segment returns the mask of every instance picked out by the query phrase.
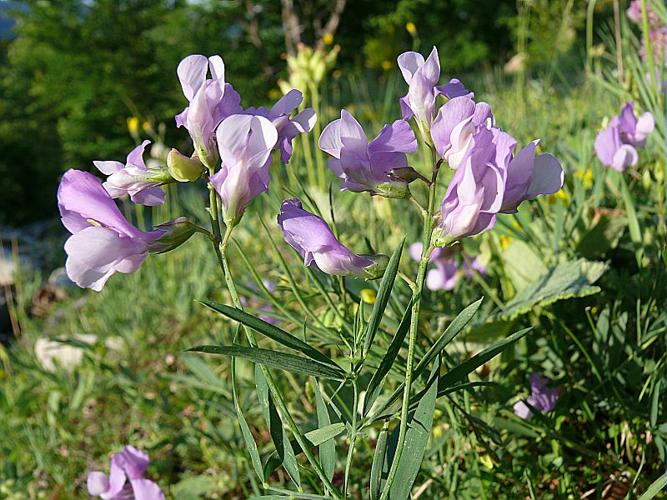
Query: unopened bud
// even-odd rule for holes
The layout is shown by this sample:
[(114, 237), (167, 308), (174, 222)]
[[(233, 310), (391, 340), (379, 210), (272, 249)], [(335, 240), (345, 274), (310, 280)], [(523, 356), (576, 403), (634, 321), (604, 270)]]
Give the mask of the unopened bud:
[(158, 254), (167, 252), (175, 249), (187, 241), (197, 230), (197, 226), (184, 217), (180, 217), (160, 225), (156, 226), (155, 230), (163, 231), (163, 235), (152, 243), (149, 248), (149, 252)]
[(364, 277), (369, 280), (377, 279), (382, 277), (385, 271), (389, 261), (388, 257), (380, 254), (372, 257), (374, 263), (364, 268)]
[(170, 174), (173, 178), (179, 182), (191, 182), (197, 180), (201, 175), (204, 169), (204, 167), (197, 157), (189, 158), (182, 154), (177, 150), (172, 147), (167, 156), (167, 167)]

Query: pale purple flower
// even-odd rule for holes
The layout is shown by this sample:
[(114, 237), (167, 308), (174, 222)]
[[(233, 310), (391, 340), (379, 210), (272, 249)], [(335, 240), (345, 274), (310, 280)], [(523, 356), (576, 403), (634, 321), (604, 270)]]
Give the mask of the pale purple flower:
[(469, 278), (472, 277), (475, 272), (482, 276), (486, 275), (486, 265), (480, 261), (479, 257), (474, 257), (472, 258), (464, 254), (463, 259), (463, 266), (465, 275)]
[(476, 103), (469, 96), (460, 96), (451, 99), (441, 107), (431, 127), (431, 135), (434, 146), (441, 157), (448, 162), (449, 166), (455, 169), (459, 166), (471, 143), (472, 139), (479, 126), (493, 126), (494, 120), (490, 105), (484, 102)]
[(391, 197), (404, 197), (408, 195), (407, 181), (400, 177), (402, 171), (409, 168), (406, 153), (414, 152), (418, 146), (413, 131), (405, 120), (401, 120), (385, 125), (378, 135), (370, 143), (362, 127), (350, 113), (342, 109), (340, 119), (334, 120), (326, 126), (319, 139), (319, 147), (334, 158), (328, 163), (331, 170), (342, 179), (341, 189), (356, 192), (367, 191), (371, 193)]
[(103, 185), (112, 198), (120, 198), (128, 196), (135, 203), (150, 206), (163, 204), (165, 195), (163, 190), (159, 186), (167, 182), (171, 181), (171, 177), (165, 169), (148, 168), (142, 158), (146, 147), (151, 141), (145, 140), (128, 154), (125, 164), (117, 161), (94, 161), (93, 163), (99, 171), (108, 176)]
[(550, 154), (541, 154), (534, 157), (535, 149), (539, 141), (532, 142), (510, 159), (507, 168), (507, 174), (506, 183), (502, 206), (500, 211), (504, 213), (517, 213), (517, 208), (523, 201), (533, 199), (540, 195), (553, 194), (562, 189), (564, 178), (564, 172), (558, 160)]
[[(456, 285), (460, 276), (459, 268), (456, 257), (457, 251), (453, 248), (450, 247), (446, 248), (436, 248), (432, 252), (428, 260), (436, 266), (429, 270), (426, 277), (426, 287), (433, 291), (445, 290), (448, 291), (453, 289)], [(463, 255), (463, 272), (466, 277), (471, 277), (474, 271), (484, 275), (486, 270), (484, 265), (478, 259)], [(416, 242), (409, 246), (409, 253), (412, 259), (416, 261), (420, 261), (423, 246), (421, 242)]]
[(100, 291), (114, 272), (131, 273), (138, 269), (149, 252), (152, 243), (159, 239), (166, 231), (161, 230), (142, 232), (127, 221), (103, 186), (100, 180), (90, 173), (76, 170), (69, 170), (64, 174), (58, 189), (58, 204), (63, 225), (72, 234), (64, 245), (67, 255), (66, 270), (70, 279), (81, 287)]
[[(642, 13), (641, 0), (631, 0), (629, 8), (626, 10), (626, 14), (629, 19), (635, 23), (641, 25), (643, 21)], [(662, 24), (659, 17), (650, 6), (650, 2), (646, 1), (646, 6), (647, 17), (650, 28), (656, 28)]]
[(439, 246), (443, 246), (467, 236), (472, 236), (488, 230), (495, 225), (496, 215), (501, 209), (506, 180), (506, 165), (516, 142), (507, 134), (496, 129), (492, 130), (481, 128), (473, 137), (467, 151), (449, 185), (441, 206), (441, 217), (438, 228), (439, 232), (436, 239)]
[[(224, 118), (233, 114), (241, 112), (240, 97), (230, 84), (225, 83), (225, 70), (224, 63), (221, 57), (216, 55), (208, 58), (202, 55), (189, 55), (179, 63), (177, 70), (178, 77), (184, 94), (190, 105), (182, 112), (175, 116), (177, 127), (183, 126), (187, 129), (194, 143), (195, 152), (201, 161), (209, 168), (213, 168), (218, 158), (216, 149), (215, 130)], [(212, 79), (206, 79), (209, 69)]]
[(531, 394), (526, 401), (529, 405), (522, 401), (517, 402), (513, 407), (515, 414), (523, 419), (529, 419), (532, 415), (531, 407), (543, 413), (553, 411), (559, 398), (559, 389), (547, 387), (549, 380), (534, 372), (531, 376)]
[(143, 477), (146, 471), (149, 461), (148, 455), (132, 446), (126, 445), (122, 452), (112, 455), (110, 471), (108, 476), (99, 470), (88, 473), (87, 488), (90, 495), (112, 500), (164, 500), (165, 496), (157, 484)]
[(280, 99), (269, 109), (263, 107), (255, 108), (248, 108), (245, 112), (249, 114), (265, 117), (271, 121), (278, 131), (278, 139), (275, 147), (281, 150), (281, 161), (286, 164), (290, 161), (293, 151), (292, 141), (298, 134), (310, 132), (313, 128), (317, 119), (316, 114), (312, 108), (307, 108), (291, 117), (292, 112), (300, 105), (303, 99), (302, 93), (296, 89), (292, 89)]
[(434, 118), (436, 102), (438, 95), (443, 95), (449, 99), (461, 96), (467, 96), (472, 97), (472, 93), (468, 92), (458, 79), (453, 79), (443, 86), (438, 86), (440, 75), (440, 66), (437, 48), (434, 46), (426, 61), (420, 53), (412, 51), (405, 52), (398, 57), (397, 62), (405, 81), (408, 85), (408, 93), (400, 101), (403, 118), (407, 120), (414, 116), (420, 130), (424, 136), (428, 138), (428, 132)]
[(220, 124), (216, 132), (219, 152), (222, 163), (220, 170), (209, 178), (222, 202), (225, 221), (229, 224), (235, 225), (241, 217), (246, 207), (254, 198), (268, 189), (269, 181), (269, 170), (271, 162), (271, 152), (278, 139), (278, 133), (275, 126), (266, 118), (260, 116), (236, 114), (228, 117)]
[(386, 256), (377, 255), (373, 256), (361, 256), (354, 253), (338, 241), (332, 231), (323, 219), (303, 209), (301, 202), (296, 199), (289, 199), (282, 202), (281, 211), (277, 219), (287, 243), (295, 249), (304, 259), (304, 265), (309, 266), (314, 265), (324, 273), (341, 276), (350, 275), (357, 275), (372, 278), (380, 277), (386, 266), (387, 260)]
[(638, 155), (636, 148), (644, 146), (649, 135), (653, 132), (655, 125), (654, 118), (650, 112), (646, 112), (637, 119), (632, 103), (627, 103), (618, 116), (614, 116), (607, 127), (597, 135), (595, 142), (595, 150), (598, 157), (603, 164), (622, 172), (626, 167), (637, 165)]

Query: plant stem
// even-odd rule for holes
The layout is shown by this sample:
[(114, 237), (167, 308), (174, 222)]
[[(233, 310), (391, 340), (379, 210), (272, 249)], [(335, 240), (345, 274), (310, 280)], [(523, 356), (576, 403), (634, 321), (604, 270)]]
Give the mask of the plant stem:
[(435, 206), (436, 183), (439, 167), (435, 151), (432, 150), (432, 160), (434, 165), (432, 182), (429, 188), (427, 211), (424, 215), (424, 224), (422, 236), (422, 252), (415, 284), (413, 288), (412, 309), (410, 324), (404, 388), (397, 446), (386, 482), (379, 500), (386, 500), (396, 476), (399, 462), (404, 448), (407, 431), (410, 395), (413, 378), (413, 367), (421, 301), (426, 272), (433, 247), (431, 243), (433, 231), (433, 217)]
[[(335, 499), (342, 499), (324, 472), (320, 464), (311, 451), (311, 445), (302, 434), (290, 413), (286, 403), (277, 387), (272, 374), (265, 365), (259, 365), (266, 380), (280, 417), (292, 433), (307, 459), (326, 488)], [(228, 263), (227, 250), (230, 239), (235, 226), (227, 224), (224, 236), (216, 246), (225, 281), (235, 307), (243, 309)], [(248, 328), (243, 328), (251, 348), (257, 348), (257, 342), (254, 333)], [(215, 234), (215, 223), (213, 229)], [(217, 207), (217, 200), (214, 205)]]
[(353, 397), (352, 420), (351, 425), (352, 429), (347, 457), (345, 467), (343, 497), (348, 498), (349, 474), (357, 437), (357, 418), (359, 398), (358, 397), (358, 388), (356, 378), (353, 382)]

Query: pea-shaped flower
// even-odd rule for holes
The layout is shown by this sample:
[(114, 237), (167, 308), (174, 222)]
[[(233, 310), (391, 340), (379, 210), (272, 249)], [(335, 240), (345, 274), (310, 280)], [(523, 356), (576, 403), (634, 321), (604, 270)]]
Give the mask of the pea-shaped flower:
[(598, 134), (595, 141), (595, 150), (598, 157), (604, 165), (622, 172), (626, 167), (636, 165), (638, 160), (637, 148), (644, 146), (648, 137), (654, 131), (655, 123), (652, 113), (646, 112), (637, 119), (632, 103), (627, 103), (619, 115), (612, 118), (607, 128)]
[(87, 486), (89, 494), (93, 496), (99, 496), (106, 499), (164, 500), (165, 496), (158, 485), (152, 481), (144, 478), (149, 461), (148, 455), (134, 447), (128, 445), (119, 453), (112, 455), (110, 471), (108, 476), (99, 470), (88, 473)]
[(319, 147), (334, 158), (328, 163), (332, 171), (342, 179), (341, 189), (356, 192), (366, 191), (388, 197), (402, 198), (409, 195), (408, 181), (400, 176), (409, 168), (406, 153), (414, 152), (417, 147), (416, 139), (408, 123), (403, 120), (397, 120), (391, 124), (385, 125), (378, 135), (370, 143), (362, 127), (352, 115), (343, 109), (340, 119), (334, 120), (326, 126), (319, 140)]
[(314, 265), (324, 273), (341, 276), (352, 275), (373, 279), (380, 277), (383, 273), (388, 261), (387, 257), (383, 255), (361, 256), (354, 253), (337, 240), (331, 229), (323, 219), (310, 212), (304, 210), (300, 201), (296, 199), (290, 199), (282, 202), (281, 211), (277, 219), (286, 241), (304, 258), (304, 265), (309, 266)]
[(278, 133), (275, 127), (268, 119), (258, 116), (237, 114), (226, 118), (217, 129), (217, 141), (222, 164), (220, 170), (210, 179), (223, 204), (225, 223), (232, 225), (237, 224), (247, 206), (254, 198), (268, 189), (269, 181), (269, 170), (271, 162), (271, 152), (278, 139)]
[(121, 198), (129, 195), (132, 202), (149, 206), (164, 204), (164, 191), (158, 186), (172, 181), (172, 177), (165, 168), (148, 168), (143, 159), (143, 155), (146, 147), (151, 141), (145, 140), (128, 154), (124, 165), (117, 161), (94, 161), (93, 163), (99, 171), (108, 176), (103, 185), (112, 198)]
[[(531, 394), (527, 399), (528, 404), (540, 412), (547, 412), (552, 411), (555, 407), (560, 395), (560, 391), (556, 388), (548, 387), (549, 380), (536, 373), (532, 373), (530, 381), (531, 389)], [(521, 400), (515, 404), (513, 408), (516, 415), (523, 419), (528, 419), (532, 416), (532, 412), (529, 406)]]
[(168, 232), (161, 229), (149, 232), (139, 230), (127, 221), (101, 183), (94, 175), (83, 171), (69, 170), (64, 175), (58, 189), (58, 202), (62, 223), (72, 235), (65, 243), (65, 251), (67, 255), (66, 270), (71, 280), (81, 287), (100, 291), (111, 276), (115, 273), (132, 273), (140, 267), (155, 242)]
[[(225, 117), (241, 112), (240, 97), (230, 84), (225, 83), (225, 70), (224, 63), (221, 57), (216, 55), (208, 58), (202, 55), (189, 55), (179, 63), (177, 70), (178, 77), (184, 94), (190, 105), (182, 112), (175, 117), (177, 126), (186, 128), (192, 138), (196, 155), (206, 166), (213, 167), (217, 161), (218, 157), (216, 148), (215, 133), (216, 128)], [(205, 78), (210, 68), (211, 79)]]

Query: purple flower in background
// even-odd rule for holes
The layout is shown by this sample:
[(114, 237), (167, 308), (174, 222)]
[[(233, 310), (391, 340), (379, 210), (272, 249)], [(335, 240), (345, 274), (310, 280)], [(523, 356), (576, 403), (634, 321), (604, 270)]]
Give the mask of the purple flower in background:
[(486, 276), (486, 267), (484, 263), (482, 263), (478, 257), (471, 258), (465, 254), (463, 257), (463, 266), (466, 277), (472, 277), (475, 272), (482, 276)]
[(302, 93), (295, 89), (293, 89), (280, 99), (268, 110), (262, 107), (256, 108), (248, 108), (245, 112), (249, 114), (265, 117), (271, 121), (278, 131), (278, 139), (275, 147), (281, 150), (281, 160), (286, 164), (290, 161), (293, 151), (292, 141), (298, 134), (303, 133), (310, 132), (314, 127), (317, 117), (312, 108), (307, 108), (292, 117), (290, 115), (301, 103), (303, 99)]
[(561, 189), (564, 181), (564, 172), (558, 160), (550, 154), (541, 154), (535, 157), (535, 148), (539, 141), (534, 141), (517, 153), (514, 157), (509, 160), (505, 190), (502, 206), (500, 211), (504, 213), (517, 213), (517, 208), (523, 201), (533, 199), (540, 195), (553, 194)]
[[(629, 8), (626, 10), (626, 14), (629, 19), (635, 23), (641, 25), (642, 23), (642, 13), (641, 0), (631, 0)], [(653, 28), (657, 28), (662, 24), (659, 17), (653, 10), (648, 2), (646, 2), (646, 8), (649, 27)]]
[(481, 126), (492, 126), (494, 121), (490, 105), (484, 102), (475, 103), (472, 98), (465, 96), (459, 96), (451, 99), (441, 107), (432, 125), (431, 132), (433, 144), (441, 157), (448, 162), (450, 167), (456, 169), (461, 162), (471, 143), (476, 130)]
[(271, 162), (271, 152), (278, 139), (278, 133), (275, 126), (265, 117), (250, 115), (232, 115), (225, 119), (219, 126), (216, 133), (220, 157), (222, 161), (221, 168), (210, 179), (223, 204), (225, 222), (234, 226), (241, 217), (246, 207), (254, 198), (268, 189), (269, 181), (269, 170)]
[(492, 131), (482, 127), (473, 137), (467, 152), (449, 185), (441, 206), (441, 217), (438, 228), (440, 233), (436, 238), (439, 246), (443, 246), (467, 236), (472, 236), (488, 230), (495, 225), (496, 215), (501, 209), (506, 179), (506, 163), (516, 142), (507, 134), (496, 129)]
[(412, 51), (405, 52), (398, 57), (397, 62), (403, 76), (409, 87), (407, 95), (400, 99), (400, 102), (403, 118), (407, 120), (414, 116), (421, 132), (426, 137), (433, 121), (437, 96), (442, 95), (450, 99), (461, 96), (472, 97), (472, 93), (468, 92), (458, 79), (453, 79), (443, 86), (438, 86), (440, 75), (440, 66), (437, 48), (434, 46), (426, 61), (420, 53)]
[(655, 125), (654, 119), (651, 113), (646, 112), (637, 119), (632, 103), (627, 103), (618, 116), (614, 116), (607, 127), (597, 135), (595, 143), (595, 150), (598, 157), (603, 164), (621, 172), (627, 167), (636, 165), (638, 158), (637, 147), (643, 147), (649, 135), (653, 132)]
[[(267, 313), (273, 313), (273, 309), (271, 305), (266, 303), (259, 303), (258, 297), (255, 296), (250, 298), (244, 297), (240, 297), (241, 304), (245, 307), (253, 307), (257, 310)], [(267, 314), (259, 314), (258, 317), (265, 322), (272, 324), (277, 324), (278, 320), (272, 316)], [(267, 279), (263, 280), (263, 284), (272, 295), (277, 288), (273, 281)], [(249, 288), (257, 292), (257, 287), (253, 284), (249, 284)]]
[(100, 180), (90, 173), (70, 169), (64, 174), (58, 189), (58, 202), (62, 223), (71, 234), (65, 245), (67, 255), (66, 270), (70, 279), (81, 287), (100, 291), (114, 272), (131, 273), (138, 269), (149, 252), (152, 243), (161, 237), (166, 231), (160, 230), (149, 232), (142, 232), (127, 221), (103, 186)]
[(108, 176), (106, 181), (103, 185), (112, 198), (118, 198), (129, 196), (132, 202), (149, 206), (164, 204), (164, 192), (159, 186), (171, 180), (170, 175), (163, 169), (149, 169), (143, 159), (144, 150), (151, 141), (145, 140), (128, 154), (125, 165), (116, 161), (94, 161), (93, 163), (99, 171)]
[(319, 147), (334, 158), (328, 163), (332, 171), (342, 179), (341, 189), (356, 192), (367, 191), (389, 197), (404, 197), (408, 195), (407, 181), (399, 177), (399, 173), (409, 168), (406, 153), (414, 152), (418, 146), (413, 131), (405, 120), (399, 120), (384, 126), (380, 132), (370, 143), (361, 126), (349, 112), (342, 110), (340, 119), (334, 120), (326, 126), (319, 139)]
[[(199, 158), (206, 166), (213, 168), (218, 158), (215, 137), (215, 129), (225, 117), (241, 112), (240, 97), (230, 84), (225, 83), (225, 72), (224, 63), (221, 57), (216, 55), (208, 58), (202, 55), (189, 55), (179, 63), (177, 70), (178, 77), (184, 94), (190, 105), (182, 112), (176, 116), (176, 123), (178, 127), (184, 126), (189, 132), (194, 144), (195, 152)], [(209, 69), (213, 79), (206, 78)]]
[(297, 199), (289, 199), (282, 202), (281, 211), (277, 219), (287, 243), (295, 249), (304, 259), (304, 265), (309, 266), (313, 264), (324, 273), (341, 276), (350, 275), (358, 275), (373, 279), (378, 277), (383, 273), (387, 263), (387, 257), (382, 255), (370, 256), (361, 256), (354, 253), (338, 241), (326, 222), (321, 218), (303, 209), (301, 202)]
[(87, 486), (89, 494), (93, 496), (99, 496), (104, 499), (119, 500), (125, 499), (146, 500), (164, 500), (165, 497), (158, 485), (152, 481), (143, 478), (149, 462), (148, 455), (132, 446), (126, 445), (122, 452), (112, 455), (110, 471), (108, 476), (99, 470), (88, 473)]
[[(553, 410), (559, 398), (559, 392), (558, 388), (551, 388), (547, 386), (549, 380), (534, 372), (531, 376), (531, 394), (526, 400), (529, 405), (540, 412), (548, 412)], [(523, 419), (529, 419), (532, 415), (531, 409), (524, 401), (520, 401), (515, 404), (513, 408), (516, 415)]]
[[(448, 291), (453, 289), (456, 285), (460, 276), (459, 270), (456, 258), (457, 251), (452, 248), (435, 248), (428, 259), (435, 265), (435, 268), (430, 269), (426, 277), (426, 284), (427, 288), (433, 291), (444, 290)], [(463, 255), (463, 270), (466, 277), (471, 277), (473, 272), (478, 272), (485, 275), (485, 266), (478, 259)], [(421, 242), (416, 242), (409, 246), (409, 253), (412, 259), (416, 261), (420, 261), (423, 246)]]

